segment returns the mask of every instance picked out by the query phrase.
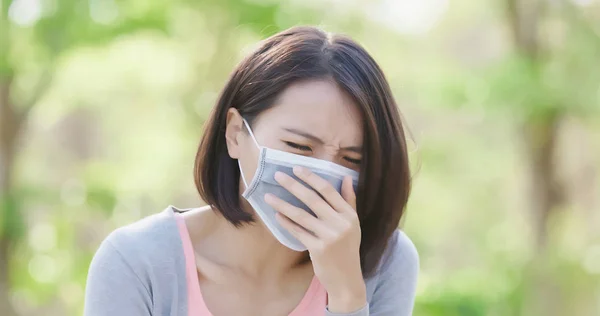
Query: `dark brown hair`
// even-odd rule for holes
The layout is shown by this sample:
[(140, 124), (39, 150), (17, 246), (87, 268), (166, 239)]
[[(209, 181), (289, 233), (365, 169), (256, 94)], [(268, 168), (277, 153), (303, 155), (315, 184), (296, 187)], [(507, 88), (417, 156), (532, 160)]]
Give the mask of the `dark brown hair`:
[(237, 226), (253, 221), (253, 216), (243, 210), (240, 203), (239, 180), (240, 173), (237, 162), (228, 155), (225, 136), (227, 110), (234, 106), (244, 118), (252, 119), (271, 106), (282, 91), (293, 82), (322, 79), (331, 79), (353, 99), (358, 106), (364, 121), (364, 149), (357, 193), (357, 209), (362, 232), (360, 255), (364, 276), (374, 272), (394, 231), (398, 226), (408, 199), (410, 188), (410, 175), (405, 137), (400, 114), (384, 74), (366, 50), (348, 37), (337, 35), (330, 36), (318, 28), (310, 27), (294, 27), (272, 36), (265, 40), (236, 67), (221, 93), (208, 121), (196, 156), (195, 167), (195, 184), (202, 199), (223, 215), (228, 221)]

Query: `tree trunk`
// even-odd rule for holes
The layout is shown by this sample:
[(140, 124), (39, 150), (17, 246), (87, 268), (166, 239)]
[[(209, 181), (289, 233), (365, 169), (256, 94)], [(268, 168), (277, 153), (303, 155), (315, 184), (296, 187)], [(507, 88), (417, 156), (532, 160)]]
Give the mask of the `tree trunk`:
[(547, 247), (549, 242), (550, 226), (554, 214), (563, 200), (564, 193), (558, 181), (556, 166), (556, 150), (560, 118), (560, 114), (552, 114), (542, 118), (533, 118), (525, 123), (523, 130), (523, 143), (529, 166), (529, 184), (530, 188), (528, 192), (533, 221), (535, 250), (531, 261), (525, 271), (525, 277), (527, 290), (525, 296), (525, 303), (522, 307), (522, 315), (533, 315), (556, 316), (564, 314), (561, 303), (562, 297), (559, 287), (551, 276), (547, 262)]
[(529, 165), (530, 197), (530, 206), (533, 214), (535, 233), (535, 241), (536, 251), (542, 255), (547, 245), (548, 231), (548, 223), (552, 213), (562, 201), (564, 194), (559, 183), (556, 168), (557, 165), (555, 153), (557, 145), (558, 132), (561, 117), (558, 113), (554, 113), (542, 118), (533, 118), (527, 121), (523, 129), (523, 143)]
[(8, 238), (0, 237), (0, 314), (4, 316), (15, 316), (17, 315), (14, 309), (10, 300), (10, 292), (8, 260), (8, 254), (10, 246)]
[[(530, 189), (528, 193), (533, 222), (534, 236), (534, 251), (532, 260), (524, 272), (526, 291), (524, 303), (522, 307), (522, 315), (543, 315), (547, 316), (562, 315), (564, 311), (559, 310), (561, 298), (558, 286), (547, 271), (547, 248), (549, 232), (549, 224), (562, 199), (564, 193), (559, 185), (557, 174), (555, 157), (558, 129), (562, 114), (558, 110), (550, 109), (525, 117), (522, 132), (522, 139), (529, 172), (528, 178)], [(541, 48), (539, 44), (539, 22), (542, 15), (544, 1), (538, 0), (507, 0), (507, 11), (516, 51), (537, 71), (541, 62), (540, 58)], [(530, 106), (539, 106), (537, 103)]]
[(4, 316), (15, 316), (17, 315), (10, 301), (10, 252), (15, 240), (14, 227), (10, 227), (11, 220), (10, 216), (14, 216), (13, 193), (14, 195), (12, 174), (14, 162), (15, 150), (15, 145), (19, 134), (22, 118), (17, 114), (16, 110), (10, 102), (11, 77), (0, 77), (0, 189), (0, 314)]

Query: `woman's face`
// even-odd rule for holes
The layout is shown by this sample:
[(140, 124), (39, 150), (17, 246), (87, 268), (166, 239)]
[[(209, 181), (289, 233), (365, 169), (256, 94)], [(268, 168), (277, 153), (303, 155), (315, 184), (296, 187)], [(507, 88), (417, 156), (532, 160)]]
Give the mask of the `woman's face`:
[[(295, 83), (282, 92), (273, 107), (259, 114), (252, 124), (253, 132), (259, 145), (270, 148), (333, 162), (359, 172), (362, 155), (362, 119), (357, 106), (336, 84), (330, 81), (321, 80)], [(228, 112), (226, 134), (228, 150), (231, 157), (240, 161), (245, 178), (248, 182), (253, 178), (257, 165), (259, 150), (244, 126), (241, 115), (234, 108)]]

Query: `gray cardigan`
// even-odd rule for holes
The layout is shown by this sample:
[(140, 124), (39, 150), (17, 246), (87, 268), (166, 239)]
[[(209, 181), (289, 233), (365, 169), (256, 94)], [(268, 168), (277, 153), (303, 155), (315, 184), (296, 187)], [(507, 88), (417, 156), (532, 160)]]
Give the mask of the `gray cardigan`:
[[(185, 261), (182, 243), (174, 215), (178, 210), (171, 206), (161, 212), (116, 230), (109, 235), (101, 244), (90, 265), (86, 288), (84, 316), (188, 316), (188, 310)], [(419, 266), (417, 252), (412, 242), (402, 231), (398, 230), (394, 235), (376, 273), (372, 277), (365, 279), (369, 304), (361, 310), (344, 316), (408, 316), (412, 314)], [(323, 315), (336, 315), (325, 311)]]

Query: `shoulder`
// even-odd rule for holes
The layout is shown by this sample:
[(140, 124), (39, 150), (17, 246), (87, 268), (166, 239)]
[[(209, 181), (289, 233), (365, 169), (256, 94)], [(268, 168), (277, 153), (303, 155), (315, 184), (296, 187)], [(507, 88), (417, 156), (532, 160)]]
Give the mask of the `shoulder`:
[(411, 240), (402, 230), (398, 229), (394, 233), (388, 242), (388, 245), (380, 262), (377, 270), (371, 281), (379, 285), (383, 283), (387, 283), (392, 280), (396, 286), (409, 287), (413, 287), (416, 283), (417, 278), (419, 271), (419, 254), (414, 244)]
[(381, 264), (381, 273), (394, 273), (395, 270), (403, 270), (402, 273), (407, 274), (417, 274), (419, 269), (419, 254), (412, 240), (401, 230), (397, 229), (390, 240), (389, 244)]
[(92, 262), (104, 266), (109, 266), (118, 264), (126, 266), (144, 283), (150, 282), (152, 271), (158, 271), (164, 268), (178, 266), (183, 260), (181, 252), (182, 247), (174, 214), (173, 208), (170, 207), (161, 212), (142, 219), (136, 222), (119, 228), (110, 233), (101, 244), (94, 257)]
[(104, 239), (94, 256), (89, 268), (86, 285), (85, 315), (107, 315), (111, 314), (144, 315), (166, 315), (171, 305), (172, 293), (179, 293), (184, 290), (185, 282), (183, 282), (185, 267), (185, 261), (182, 251), (181, 241), (174, 216), (173, 208), (169, 207), (162, 212), (145, 218), (134, 223), (117, 229)]
[(147, 217), (128, 225), (119, 228), (110, 233), (103, 243), (109, 243), (118, 250), (128, 253), (139, 253), (154, 250), (158, 247), (164, 246), (179, 241), (178, 234), (177, 225), (175, 221), (173, 208), (169, 207), (161, 212)]

